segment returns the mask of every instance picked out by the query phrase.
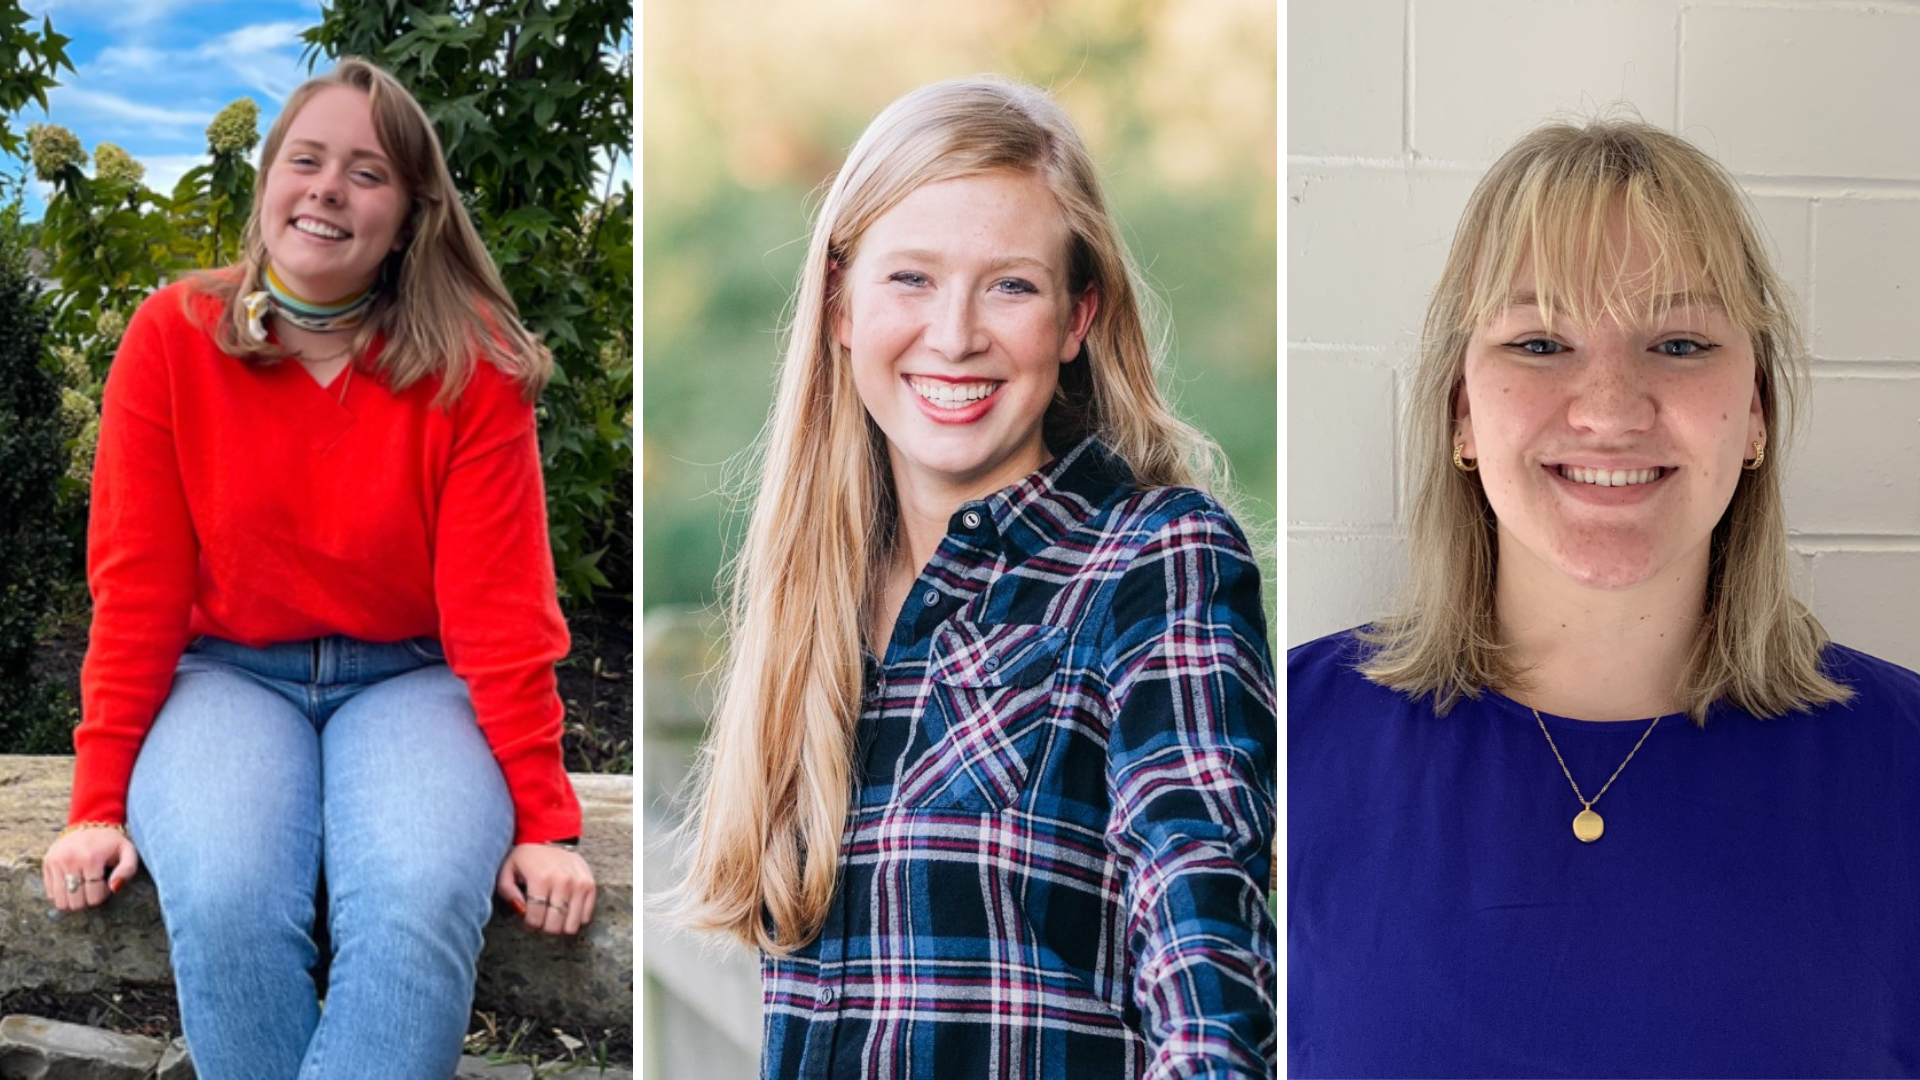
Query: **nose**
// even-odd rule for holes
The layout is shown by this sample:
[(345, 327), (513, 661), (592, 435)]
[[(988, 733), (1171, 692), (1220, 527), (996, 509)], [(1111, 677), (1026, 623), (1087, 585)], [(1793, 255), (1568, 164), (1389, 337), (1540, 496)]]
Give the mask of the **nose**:
[(974, 293), (967, 289), (951, 289), (939, 303), (936, 311), (932, 313), (924, 334), (924, 341), (929, 349), (950, 360), (961, 360), (987, 350), (987, 338)]
[(313, 175), (308, 192), (308, 198), (332, 206), (340, 204), (345, 178), (343, 171), (332, 168), (323, 168)]
[(1602, 437), (1626, 436), (1652, 428), (1658, 408), (1650, 381), (1634, 345), (1618, 335), (1595, 335), (1577, 372), (1567, 410), (1567, 419), (1572, 428)]

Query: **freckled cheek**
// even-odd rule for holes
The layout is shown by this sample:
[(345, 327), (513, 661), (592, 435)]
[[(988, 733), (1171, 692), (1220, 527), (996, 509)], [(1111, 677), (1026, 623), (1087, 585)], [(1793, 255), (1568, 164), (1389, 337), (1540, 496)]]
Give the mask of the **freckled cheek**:
[(1725, 462), (1746, 451), (1749, 420), (1750, 389), (1736, 388), (1704, 391), (1690, 395), (1677, 395), (1669, 400), (1670, 413), (1677, 418), (1684, 417), (1714, 465), (1713, 472), (1725, 468)]
[(1016, 359), (1027, 360), (1053, 352), (1064, 335), (1067, 326), (1063, 320), (1056, 320), (1047, 309), (1003, 314), (984, 321), (983, 328), (989, 337), (1012, 353)]
[(918, 326), (903, 312), (882, 302), (856, 303), (850, 309), (847, 324), (847, 339), (854, 353), (864, 361), (886, 365), (903, 358), (918, 335)]
[(1551, 429), (1557, 406), (1553, 395), (1530, 392), (1526, 386), (1505, 381), (1497, 381), (1480, 388), (1471, 398), (1474, 428), (1480, 456), (1498, 459), (1512, 458), (1518, 467), (1526, 464), (1522, 459), (1543, 432)]

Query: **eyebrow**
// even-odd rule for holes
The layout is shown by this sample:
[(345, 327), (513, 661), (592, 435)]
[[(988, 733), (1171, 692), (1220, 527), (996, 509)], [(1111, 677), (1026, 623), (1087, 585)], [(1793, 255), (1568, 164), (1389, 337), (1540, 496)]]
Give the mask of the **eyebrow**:
[[(1051, 274), (1055, 267), (1040, 258), (1024, 254), (999, 257), (986, 264), (990, 270), (1000, 270), (1021, 267), (1033, 267)], [(946, 259), (939, 253), (924, 249), (910, 248), (893, 250), (878, 253), (876, 257), (883, 261), (906, 260), (942, 264)]]
[[(389, 162), (387, 156), (382, 152), (376, 149), (362, 149), (354, 149), (347, 154), (351, 158), (369, 158), (382, 162)], [(309, 147), (321, 150), (331, 149), (328, 145), (316, 140), (305, 138), (288, 140), (286, 145), (288, 149), (299, 147)]]
[[(1726, 308), (1723, 300), (1715, 293), (1699, 291), (1682, 291), (1668, 294), (1658, 299), (1656, 309), (1666, 311), (1687, 307), (1703, 307), (1725, 312)], [(1506, 308), (1539, 307), (1537, 291), (1532, 290), (1518, 290), (1508, 295)]]

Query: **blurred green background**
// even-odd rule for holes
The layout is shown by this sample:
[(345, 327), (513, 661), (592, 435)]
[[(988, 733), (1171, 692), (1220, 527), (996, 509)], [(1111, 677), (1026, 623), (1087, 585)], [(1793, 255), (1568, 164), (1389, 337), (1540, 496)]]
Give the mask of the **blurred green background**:
[(768, 5), (752, 0), (711, 0), (698, 4), (650, 4), (644, 12), (643, 600), (648, 616), (708, 608), (726, 543), (745, 521), (734, 505), (739, 459), (755, 438), (769, 410), (785, 308), (805, 246), (809, 212), (847, 149), (874, 114), (902, 92), (940, 78), (996, 70), (1048, 88), (1073, 117), (1089, 145), (1132, 253), (1163, 304), (1171, 351), (1162, 384), (1180, 412), (1222, 443), (1233, 463), (1241, 521), (1263, 552), (1264, 580), (1272, 582), (1276, 471), (1276, 7), (1268, 0), (982, 0), (962, 6), (853, 0)]

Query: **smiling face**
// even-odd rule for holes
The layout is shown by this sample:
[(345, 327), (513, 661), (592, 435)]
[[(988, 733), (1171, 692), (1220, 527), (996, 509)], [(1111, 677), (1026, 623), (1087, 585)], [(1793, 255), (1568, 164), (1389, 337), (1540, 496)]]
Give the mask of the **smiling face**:
[(1479, 474), (1497, 522), (1502, 575), (1518, 561), (1549, 569), (1587, 589), (1626, 589), (1673, 570), (1706, 578), (1711, 533), (1731, 502), (1742, 464), (1765, 434), (1751, 335), (1731, 321), (1716, 297), (1698, 286), (1651, 305), (1644, 283), (1656, 280), (1646, 247), (1614, 232), (1627, 251), (1609, 292), (1623, 302), (1581, 304), (1595, 315), (1580, 319), (1560, 309), (1550, 329), (1542, 313), (1532, 269), (1523, 266), (1513, 282), (1508, 305), (1471, 336), (1454, 408), (1464, 458), (1479, 461)]
[(876, 220), (862, 235), (853, 262), (838, 272), (842, 298), (834, 329), (841, 346), (848, 350), (856, 389), (866, 410), (887, 438), (895, 486), (902, 500), (922, 506), (955, 506), (1013, 483), (1044, 464), (1048, 456), (1041, 425), (1064, 364), (1076, 358), (1098, 305), (1094, 289), (1073, 294), (1068, 277), (1069, 231), (1056, 201), (1039, 176), (998, 173), (925, 183)]
[(320, 90), (298, 110), (266, 171), (259, 226), (276, 277), (299, 298), (324, 304), (359, 292), (373, 284), (387, 255), (401, 247), (409, 200), (375, 133), (369, 99), (357, 89), (336, 86)]

